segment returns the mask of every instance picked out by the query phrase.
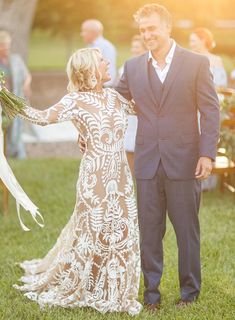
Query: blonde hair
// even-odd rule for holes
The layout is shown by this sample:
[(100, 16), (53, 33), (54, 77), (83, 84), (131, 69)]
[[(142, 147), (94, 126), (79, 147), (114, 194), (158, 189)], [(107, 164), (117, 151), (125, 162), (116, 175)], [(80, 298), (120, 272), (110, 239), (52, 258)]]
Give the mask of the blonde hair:
[(157, 3), (150, 3), (152, 4), (147, 4), (143, 6), (139, 9), (137, 11), (133, 16), (136, 22), (139, 23), (141, 18), (150, 16), (155, 13), (159, 15), (161, 19), (165, 21), (169, 27), (172, 27), (172, 17), (168, 10), (164, 6), (156, 4)]
[(11, 37), (10, 33), (4, 30), (0, 30), (0, 43), (11, 43)]
[(94, 89), (97, 85), (101, 77), (99, 70), (100, 59), (102, 55), (98, 48), (87, 48), (83, 49), (78, 49), (70, 58), (67, 64), (67, 73), (69, 81), (67, 88), (69, 92), (80, 91), (86, 91)]

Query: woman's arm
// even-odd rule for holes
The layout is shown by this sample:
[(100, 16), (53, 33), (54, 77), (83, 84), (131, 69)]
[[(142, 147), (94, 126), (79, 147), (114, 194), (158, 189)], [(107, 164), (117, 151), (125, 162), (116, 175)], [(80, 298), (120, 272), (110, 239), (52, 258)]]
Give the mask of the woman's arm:
[(28, 73), (24, 81), (23, 87), (23, 91), (24, 95), (27, 99), (29, 99), (31, 95), (31, 87), (32, 77), (30, 73)]
[(27, 106), (20, 112), (19, 116), (26, 120), (36, 124), (44, 126), (49, 124), (67, 121), (73, 120), (77, 118), (78, 112), (78, 93), (72, 93), (65, 96), (56, 104), (43, 111), (38, 110), (31, 107)]

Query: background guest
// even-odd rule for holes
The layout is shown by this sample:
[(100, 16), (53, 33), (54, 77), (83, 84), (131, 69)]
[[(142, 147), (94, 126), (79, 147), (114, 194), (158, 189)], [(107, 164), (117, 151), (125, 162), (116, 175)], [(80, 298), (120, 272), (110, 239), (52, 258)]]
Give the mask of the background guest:
[(189, 43), (190, 46), (192, 50), (198, 53), (203, 54), (207, 56), (210, 62), (211, 71), (213, 75), (215, 85), (217, 86), (221, 86), (226, 87), (227, 85), (227, 75), (221, 58), (218, 56), (209, 52), (215, 47), (215, 43), (213, 35), (209, 29), (205, 28), (197, 28), (190, 34)]
[[(205, 28), (196, 28), (191, 34), (189, 40), (189, 44), (192, 50), (196, 52), (207, 56), (210, 62), (210, 68), (212, 73), (215, 86), (220, 87), (218, 86), (227, 87), (227, 75), (223, 65), (222, 59), (218, 56), (211, 53), (210, 51), (215, 47), (215, 43), (213, 35), (209, 29)], [(202, 182), (202, 191), (209, 191), (215, 188), (217, 183), (217, 175), (212, 175)]]
[[(30, 92), (31, 76), (26, 66), (21, 57), (17, 54), (12, 54), (10, 50), (11, 48), (11, 36), (7, 31), (3, 30), (0, 33), (0, 71), (4, 72), (6, 76), (6, 82), (5, 86), (11, 91), (15, 94), (22, 97), (29, 98)], [(19, 158), (21, 159), (26, 157), (24, 145), (22, 140), (23, 120), (17, 117), (11, 123), (7, 129), (7, 156)]]
[(109, 71), (111, 77), (110, 81), (106, 83), (106, 86), (113, 86), (114, 83), (116, 79), (117, 74), (116, 69), (116, 49), (112, 43), (103, 37), (103, 29), (104, 29), (102, 24), (99, 20), (93, 19), (88, 20), (84, 21), (81, 27), (81, 36), (85, 44), (91, 47), (96, 47), (100, 49), (103, 56), (105, 58), (110, 62)]

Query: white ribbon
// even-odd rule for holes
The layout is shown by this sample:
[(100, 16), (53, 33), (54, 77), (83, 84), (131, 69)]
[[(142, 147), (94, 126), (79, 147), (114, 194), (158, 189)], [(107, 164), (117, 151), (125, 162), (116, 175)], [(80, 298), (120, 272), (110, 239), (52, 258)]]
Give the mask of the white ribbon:
[[(35, 221), (40, 227), (44, 227), (44, 220), (38, 209), (26, 194), (17, 181), (4, 155), (4, 140), (2, 128), (2, 108), (0, 104), (0, 178), (16, 200), (17, 212), (21, 227), (25, 231), (31, 230), (23, 224), (20, 213), (20, 205), (27, 211), (29, 211), (32, 217)], [(41, 224), (37, 220), (37, 214), (43, 222)]]

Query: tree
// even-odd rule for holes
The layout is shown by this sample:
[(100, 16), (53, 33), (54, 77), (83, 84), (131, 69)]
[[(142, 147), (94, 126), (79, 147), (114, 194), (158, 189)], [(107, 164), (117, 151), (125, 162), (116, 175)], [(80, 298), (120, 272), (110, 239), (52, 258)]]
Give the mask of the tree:
[(8, 30), (11, 33), (13, 41), (12, 42), (12, 51), (19, 53), (26, 62), (28, 58), (28, 42), (32, 24), (37, 3), (37, 0), (0, 0), (0, 29)]

